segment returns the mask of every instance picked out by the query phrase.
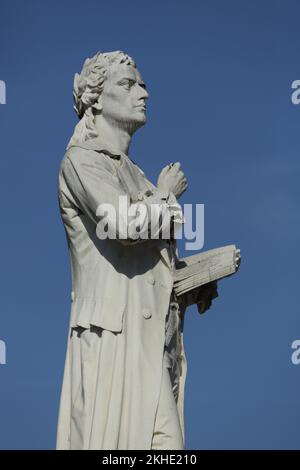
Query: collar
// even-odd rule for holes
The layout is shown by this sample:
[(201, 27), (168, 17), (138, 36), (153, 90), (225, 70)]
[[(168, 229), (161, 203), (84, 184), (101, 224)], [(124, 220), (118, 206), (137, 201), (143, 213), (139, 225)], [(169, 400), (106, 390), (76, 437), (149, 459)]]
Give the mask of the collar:
[(111, 158), (120, 159), (122, 155), (126, 155), (125, 154), (112, 148), (111, 146), (105, 143), (105, 141), (98, 137), (94, 139), (91, 139), (71, 145), (70, 148), (73, 147), (78, 147), (89, 150), (93, 150), (99, 152), (104, 152), (108, 154)]

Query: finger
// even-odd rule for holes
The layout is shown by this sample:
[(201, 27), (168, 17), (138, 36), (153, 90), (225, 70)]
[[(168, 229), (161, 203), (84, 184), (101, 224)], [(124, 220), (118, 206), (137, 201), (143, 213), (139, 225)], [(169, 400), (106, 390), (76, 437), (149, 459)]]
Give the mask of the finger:
[(177, 169), (178, 171), (181, 167), (181, 166), (180, 162), (175, 162), (172, 167), (173, 168)]
[(184, 181), (185, 180), (181, 181), (181, 187), (186, 188), (187, 188), (188, 185), (186, 180)]
[(179, 178), (184, 181), (187, 181), (187, 177), (186, 176), (182, 170), (179, 170), (178, 175)]
[(165, 175), (169, 170), (169, 168), (170, 170), (169, 165), (168, 165), (162, 169), (159, 175), (160, 177)]
[(182, 175), (180, 177), (182, 181), (182, 182), (186, 183), (187, 181), (187, 180), (186, 176), (182, 173)]
[(166, 172), (170, 169), (170, 165), (166, 165), (162, 170), (161, 173), (165, 173)]
[(201, 314), (202, 314), (206, 311), (207, 307), (206, 309), (206, 303), (203, 301), (201, 301), (197, 304), (198, 308), (198, 312)]
[(186, 190), (187, 186), (187, 183), (182, 181), (180, 184), (180, 188), (185, 188)]

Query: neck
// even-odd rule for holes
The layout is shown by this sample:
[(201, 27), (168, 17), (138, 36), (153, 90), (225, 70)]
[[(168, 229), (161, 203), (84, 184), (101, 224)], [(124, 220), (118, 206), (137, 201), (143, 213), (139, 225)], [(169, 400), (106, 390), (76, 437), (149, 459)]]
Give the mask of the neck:
[(132, 136), (128, 130), (119, 126), (118, 126), (116, 122), (110, 122), (101, 115), (97, 115), (99, 116), (95, 116), (95, 122), (94, 120), (96, 130), (99, 136), (112, 148), (128, 155), (129, 148), (131, 141)]

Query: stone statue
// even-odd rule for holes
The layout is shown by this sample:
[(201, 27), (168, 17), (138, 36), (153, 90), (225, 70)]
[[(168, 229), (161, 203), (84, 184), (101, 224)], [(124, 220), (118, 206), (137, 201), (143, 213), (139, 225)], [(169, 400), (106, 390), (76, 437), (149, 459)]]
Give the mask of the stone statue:
[[(178, 299), (173, 288), (173, 272), (178, 258), (173, 224), (182, 222), (178, 200), (187, 187), (187, 182), (178, 162), (170, 164), (162, 170), (155, 186), (148, 180), (143, 172), (128, 156), (131, 139), (136, 130), (145, 124), (148, 92), (132, 58), (120, 51), (100, 53), (85, 61), (81, 73), (74, 76), (74, 106), (79, 120), (62, 161), (59, 176), (59, 205), (66, 233), (72, 268), (71, 317), (59, 414), (56, 449), (184, 449), (184, 389), (186, 374), (186, 361), (183, 342), (184, 313), (187, 306), (196, 301), (191, 295)], [(148, 215), (153, 204), (159, 212), (159, 220), (166, 220), (164, 228), (169, 228), (169, 238), (162, 237), (163, 222), (158, 223), (156, 237), (142, 237), (142, 233), (150, 235), (150, 220), (135, 211), (129, 221), (139, 227), (138, 236), (130, 236), (129, 223), (122, 215), (119, 204), (121, 197), (126, 198), (129, 212), (137, 202), (143, 203)], [(109, 203), (119, 216), (118, 223), (109, 217), (106, 221), (107, 237), (98, 237), (99, 207)], [(216, 294), (216, 283), (210, 283), (201, 288), (201, 311), (206, 311)]]

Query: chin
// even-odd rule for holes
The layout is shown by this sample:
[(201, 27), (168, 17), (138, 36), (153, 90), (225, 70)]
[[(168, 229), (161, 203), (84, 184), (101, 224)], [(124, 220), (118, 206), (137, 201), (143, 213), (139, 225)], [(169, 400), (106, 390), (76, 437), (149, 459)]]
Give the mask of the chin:
[(137, 121), (140, 125), (144, 125), (145, 124), (147, 120), (146, 115), (145, 115), (138, 120)]
[(145, 121), (146, 117), (146, 111), (141, 109), (142, 110), (135, 110), (135, 112), (131, 115), (132, 120), (141, 121)]
[(129, 133), (132, 134), (141, 127), (145, 125), (146, 123), (146, 116), (144, 116), (137, 119), (131, 120), (126, 122)]

